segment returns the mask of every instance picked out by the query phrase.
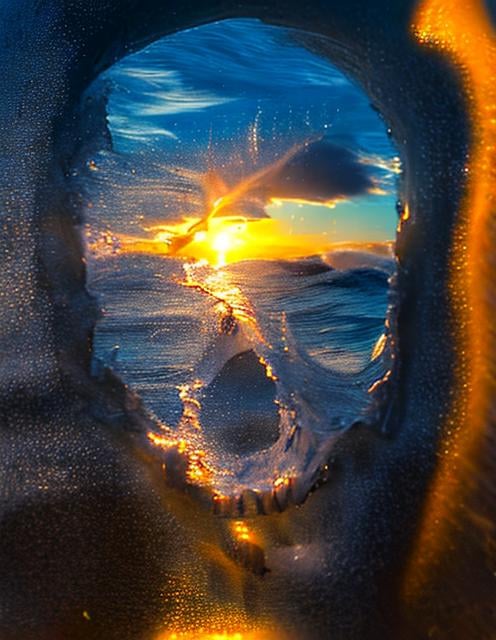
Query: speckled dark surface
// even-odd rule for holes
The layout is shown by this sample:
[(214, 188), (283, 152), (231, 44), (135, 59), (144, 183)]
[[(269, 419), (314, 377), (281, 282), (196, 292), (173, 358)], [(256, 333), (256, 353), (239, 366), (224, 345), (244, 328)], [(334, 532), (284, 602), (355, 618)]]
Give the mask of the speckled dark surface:
[[(436, 459), (440, 416), (444, 413), (452, 386), (453, 347), (448, 329), (453, 320), (446, 303), (447, 251), (461, 195), (470, 124), (454, 73), (437, 53), (417, 48), (409, 32), (412, 1), (244, 2), (68, 1), (0, 1), (0, 305), (0, 388), (2, 407), (0, 446), (0, 640), (153, 639), (162, 631), (224, 611), (232, 619), (268, 621), (297, 639), (491, 638), (495, 628), (489, 612), (494, 600), (494, 581), (486, 552), (469, 549), (451, 559), (460, 569), (448, 578), (445, 564), (434, 574), (429, 598), (406, 606), (400, 597), (403, 575)], [(97, 106), (83, 108), (78, 100), (89, 82), (114, 60), (165, 33), (222, 17), (251, 16), (329, 36), (328, 45), (313, 43), (361, 84), (387, 120), (406, 166), (401, 195), (410, 203), (411, 218), (398, 240), (402, 302), (398, 316), (399, 371), (392, 399), (388, 439), (360, 429), (350, 431), (334, 450), (332, 480), (315, 492), (303, 506), (252, 522), (264, 539), (268, 573), (262, 577), (241, 565), (229, 550), (228, 523), (208, 513), (193, 497), (163, 488), (122, 421), (95, 419), (95, 383), (90, 383), (88, 370), (95, 305), (84, 289), (85, 272), (77, 228), (79, 198), (65, 187), (73, 156), (103, 133)]]

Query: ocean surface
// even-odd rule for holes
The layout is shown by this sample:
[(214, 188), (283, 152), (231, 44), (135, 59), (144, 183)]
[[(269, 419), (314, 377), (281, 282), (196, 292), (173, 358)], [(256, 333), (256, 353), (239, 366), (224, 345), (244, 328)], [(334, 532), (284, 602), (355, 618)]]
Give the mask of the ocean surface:
[[(228, 491), (234, 475), (238, 486), (262, 486), (272, 478), (300, 472), (327, 439), (370, 412), (370, 388), (388, 369), (388, 353), (382, 351), (390, 277), (395, 270), (392, 248), (396, 223), (395, 194), (398, 159), (384, 126), (362, 92), (326, 60), (305, 49), (292, 33), (253, 21), (239, 20), (214, 24), (163, 39), (116, 64), (99, 82), (97, 89), (108, 93), (108, 124), (113, 143), (86, 159), (79, 176), (86, 204), (86, 227), (89, 286), (103, 309), (94, 337), (94, 369), (109, 366), (138, 394), (157, 424), (182, 433), (198, 429), (213, 463), (228, 469), (223, 490)], [(323, 233), (335, 244), (327, 253), (283, 260), (247, 260), (216, 268), (183, 258), (123, 251), (122, 235), (151, 238), (153, 226), (206, 215), (207, 200), (205, 176), (230, 187), (278, 159), (288, 148), (318, 135), (353, 153), (358, 163), (366, 165), (377, 189), (345, 199), (330, 208), (317, 201), (279, 203), (277, 214), (270, 201), (262, 215), (285, 215), (298, 233)]]

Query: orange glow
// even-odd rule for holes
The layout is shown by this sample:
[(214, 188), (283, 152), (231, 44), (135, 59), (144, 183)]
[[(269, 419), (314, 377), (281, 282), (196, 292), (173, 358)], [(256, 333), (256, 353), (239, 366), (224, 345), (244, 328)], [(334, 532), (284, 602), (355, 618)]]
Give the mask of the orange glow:
[(472, 119), (472, 145), (467, 173), (468, 187), (455, 234), (451, 257), (451, 303), (458, 322), (458, 362), (456, 371), (458, 392), (447, 420), (443, 455), (425, 514), (425, 525), (421, 532), (418, 552), (409, 590), (421, 590), (432, 558), (439, 557), (446, 548), (451, 523), (464, 512), (471, 491), (476, 490), (474, 468), (487, 445), (484, 440), (489, 422), (489, 405), (495, 396), (495, 382), (490, 370), (493, 319), (487, 295), (492, 286), (490, 258), (495, 246), (494, 232), (491, 226), (492, 207), (495, 200), (496, 132), (496, 37), (482, 0), (453, 1), (449, 0), (424, 0), (415, 18), (414, 31), (420, 43), (432, 46), (442, 51), (454, 61), (460, 70)]
[(289, 478), (285, 477), (279, 477), (274, 480), (273, 484), (274, 488), (276, 488), (284, 486), (289, 486), (290, 482)]
[(274, 373), (271, 365), (261, 356), (259, 358), (259, 362), (264, 366), (266, 374), (266, 376), (274, 382), (278, 380), (277, 376)]
[[(200, 217), (182, 217), (176, 221), (143, 229), (154, 234), (150, 237), (136, 237), (120, 234), (112, 236), (119, 241), (121, 252), (142, 253), (184, 258), (190, 261), (204, 261), (217, 268), (232, 263), (247, 260), (289, 259), (318, 254), (330, 250), (331, 245), (324, 234), (294, 234), (291, 224), (270, 218), (250, 218), (239, 212), (243, 198), (253, 201), (258, 209), (263, 203), (263, 197), (256, 195), (259, 188), (299, 152), (314, 140), (308, 140), (302, 144), (293, 146), (276, 161), (248, 176), (229, 189), (218, 174), (207, 173), (204, 177), (208, 206), (206, 213)], [(314, 204), (314, 201), (301, 200), (289, 200), (293, 202)], [(333, 208), (337, 201), (318, 204)], [(284, 200), (271, 199), (272, 204), (281, 204)], [(92, 249), (99, 249), (97, 242)]]
[(153, 432), (149, 432), (148, 437), (151, 442), (157, 446), (167, 449), (175, 447), (181, 452), (185, 451), (186, 447), (185, 443), (182, 443), (179, 439), (171, 437), (160, 436)]
[[(187, 464), (184, 479), (188, 483), (210, 488), (216, 495), (216, 501), (222, 500), (217, 481), (232, 474), (204, 439), (201, 421), (201, 392), (206, 382), (198, 378), (177, 387), (183, 410), (176, 430), (162, 424), (163, 432), (159, 434), (151, 432), (147, 435), (150, 442), (166, 451), (173, 449), (183, 455)], [(261, 344), (267, 344), (261, 332), (250, 304), (244, 297), (239, 288), (231, 283), (225, 271), (211, 269), (203, 261), (191, 263), (187, 261), (183, 264), (185, 279), (179, 282), (182, 286), (198, 290), (216, 301), (215, 309), (219, 316), (219, 325), (227, 317), (237, 321), (238, 325), (242, 325), (247, 339), (254, 338)], [(270, 364), (261, 356), (259, 360), (264, 367), (267, 376), (273, 380), (277, 380)]]
[(290, 224), (269, 218), (251, 219), (240, 216), (225, 216), (217, 218), (183, 220), (175, 224), (162, 226), (153, 238), (140, 238), (122, 235), (118, 236), (122, 252), (144, 253), (182, 257), (189, 260), (204, 261), (215, 267), (221, 267), (227, 264), (248, 260), (265, 260), (288, 259), (329, 252), (333, 245), (321, 234), (293, 234)]
[(161, 448), (166, 451), (172, 449), (176, 449), (178, 453), (184, 454), (187, 462), (186, 479), (193, 484), (204, 486), (210, 486), (211, 484), (214, 471), (206, 461), (206, 452), (199, 448), (195, 447), (193, 443), (189, 443), (185, 438), (175, 437), (172, 433), (165, 436), (160, 436), (153, 432), (147, 434), (148, 439), (156, 446)]
[(218, 301), (217, 308), (220, 318), (230, 313), (248, 330), (252, 331), (260, 343), (267, 344), (258, 326), (253, 310), (239, 288), (231, 283), (222, 270), (210, 271), (206, 274), (201, 272), (206, 263), (204, 260), (194, 263), (184, 263), (185, 280), (179, 282), (182, 286), (195, 289)]
[(276, 635), (271, 632), (262, 630), (243, 632), (231, 632), (225, 631), (215, 632), (199, 630), (200, 631), (191, 631), (167, 633), (161, 636), (156, 640), (277, 640), (281, 640), (284, 638), (280, 634)]
[[(323, 206), (331, 209), (347, 199), (339, 196), (326, 201), (298, 198), (284, 198), (270, 197), (266, 192), (266, 185), (295, 156), (319, 138), (313, 138), (293, 146), (277, 160), (249, 175), (230, 188), (219, 174), (210, 171), (204, 174), (201, 181), (206, 203), (205, 212), (195, 217), (181, 216), (179, 212), (176, 220), (144, 229), (150, 236), (134, 236), (108, 232), (90, 245), (96, 254), (111, 250), (115, 253), (142, 253), (184, 258), (189, 261), (204, 261), (216, 268), (232, 263), (249, 260), (266, 260), (293, 259), (329, 252), (335, 245), (327, 238), (328, 232), (314, 233), (294, 233), (292, 223), (265, 217), (250, 217), (253, 213), (259, 211), (269, 204), (277, 206), (287, 202)], [(364, 158), (363, 163), (386, 167), (393, 172), (400, 171), (398, 158), (386, 164), (379, 157)], [(384, 195), (384, 191), (376, 185), (367, 190), (369, 194)], [(248, 217), (242, 212), (253, 207)], [(119, 244), (118, 248), (114, 246), (116, 240)]]
[(244, 542), (253, 542), (253, 535), (250, 531), (248, 527), (244, 522), (240, 521), (235, 521), (232, 525), (233, 534), (235, 538), (239, 541)]

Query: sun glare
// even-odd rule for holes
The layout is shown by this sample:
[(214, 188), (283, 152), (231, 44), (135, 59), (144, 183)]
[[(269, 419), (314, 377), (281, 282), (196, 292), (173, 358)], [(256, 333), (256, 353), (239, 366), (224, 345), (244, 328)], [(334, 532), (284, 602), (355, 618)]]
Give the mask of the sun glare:
[(165, 257), (180, 257), (193, 261), (206, 261), (212, 266), (218, 268), (232, 263), (249, 260), (266, 260), (291, 259), (320, 254), (331, 250), (333, 245), (324, 234), (294, 233), (290, 223), (270, 218), (250, 219), (240, 217), (230, 216), (207, 219), (189, 219), (173, 224), (153, 228), (155, 235), (150, 238), (142, 238), (124, 235), (117, 235), (120, 253), (144, 253), (161, 255)]

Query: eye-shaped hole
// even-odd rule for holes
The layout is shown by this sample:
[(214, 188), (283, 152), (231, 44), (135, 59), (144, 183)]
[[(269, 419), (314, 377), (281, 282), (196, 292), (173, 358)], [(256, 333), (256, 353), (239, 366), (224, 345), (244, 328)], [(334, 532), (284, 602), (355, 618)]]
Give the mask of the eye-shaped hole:
[(218, 497), (254, 491), (257, 495), (291, 483), (293, 495), (301, 498), (315, 480), (337, 435), (355, 423), (377, 419), (379, 389), (390, 374), (392, 351), (388, 320), (389, 284), (395, 270), (396, 191), (399, 160), (383, 124), (363, 93), (332, 65), (303, 46), (303, 35), (241, 19), (213, 24), (164, 38), (113, 66), (92, 89), (93, 94), (105, 92), (112, 145), (87, 158), (82, 177), (87, 199), (87, 247), (90, 290), (98, 295), (104, 310), (94, 337), (94, 372), (110, 367), (139, 397), (154, 423), (149, 440), (166, 451), (177, 450), (186, 456), (188, 481), (209, 484)]

